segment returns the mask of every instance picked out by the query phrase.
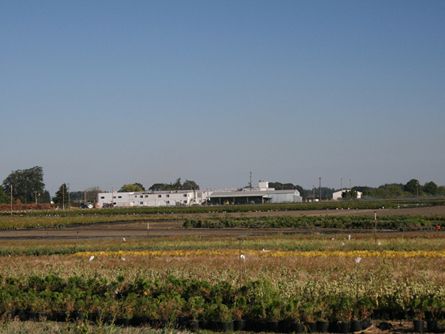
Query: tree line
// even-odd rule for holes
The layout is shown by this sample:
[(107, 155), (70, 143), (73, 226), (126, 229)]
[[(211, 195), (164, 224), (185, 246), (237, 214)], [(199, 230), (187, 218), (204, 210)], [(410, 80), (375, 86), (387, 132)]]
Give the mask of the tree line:
[[(150, 191), (167, 191), (190, 190), (199, 190), (200, 188), (196, 182), (192, 180), (186, 180), (183, 182), (181, 182), (181, 178), (177, 178), (175, 182), (167, 183), (155, 183), (147, 189)], [(133, 183), (131, 184), (126, 184), (122, 186), (119, 190), (119, 192), (139, 192), (146, 191), (145, 187), (140, 183)]]
[[(68, 183), (62, 183), (56, 192), (54, 197), (51, 197), (49, 191), (45, 189), (43, 168), (39, 166), (35, 166), (31, 168), (12, 171), (4, 180), (0, 188), (0, 204), (8, 203), (12, 200), (14, 204), (27, 204), (48, 203), (52, 202), (56, 205), (63, 208), (73, 204), (79, 205), (86, 202), (95, 202), (99, 192), (103, 192), (98, 187), (86, 189), (85, 191), (70, 191)], [(169, 183), (155, 183), (147, 189), (150, 191), (165, 191), (188, 190), (199, 190), (199, 186), (194, 180), (185, 180), (183, 183), (179, 177), (176, 181)], [(145, 187), (140, 183), (125, 184), (118, 190), (121, 192), (135, 192), (146, 191)]]
[[(349, 192), (345, 192), (343, 198), (348, 199), (357, 198), (357, 192), (362, 192), (362, 197), (372, 199), (398, 198), (402, 198), (432, 196), (445, 196), (445, 186), (438, 186), (435, 182), (431, 181), (422, 184), (416, 179), (411, 179), (406, 184), (398, 183), (385, 184), (377, 187), (361, 186), (352, 187)], [(323, 187), (319, 188), (314, 186), (312, 189), (305, 189), (299, 185), (291, 183), (269, 182), (269, 187), (274, 188), (277, 190), (298, 190), (303, 199), (319, 198), (321, 193), (321, 199), (331, 199), (333, 194), (337, 190), (333, 188)]]
[(395, 183), (385, 184), (375, 188), (366, 186), (353, 187), (353, 189), (357, 191), (361, 191), (365, 197), (372, 198), (390, 198), (409, 197), (432, 196), (445, 196), (445, 186), (438, 186), (435, 182), (431, 181), (427, 182), (422, 185), (417, 179), (411, 179), (405, 184), (399, 183)]
[[(0, 191), (0, 203), (9, 203), (11, 199), (11, 194), (14, 203), (22, 203), (26, 204), (41, 203), (49, 203), (52, 201), (59, 206), (65, 206), (73, 203), (92, 202), (96, 200), (97, 193), (102, 192), (98, 187), (85, 190), (72, 192), (67, 184), (63, 183), (58, 189), (54, 197), (51, 198), (49, 191), (45, 189), (43, 168), (39, 166), (35, 166), (31, 168), (15, 170), (8, 175), (3, 181)], [(398, 183), (385, 184), (377, 187), (361, 186), (353, 187), (350, 192), (346, 194), (345, 199), (351, 198), (359, 191), (363, 193), (363, 197), (372, 199), (389, 198), (417, 197), (426, 196), (445, 196), (445, 186), (439, 186), (435, 182), (431, 181), (422, 184), (416, 179), (411, 179), (406, 184)], [(305, 189), (301, 185), (290, 183), (282, 183), (277, 182), (269, 182), (269, 187), (279, 190), (298, 190), (304, 199), (319, 198), (321, 193), (321, 199), (331, 199), (335, 189), (326, 187), (319, 188)], [(186, 179), (183, 183), (180, 177), (173, 182), (167, 183), (154, 183), (148, 189), (148, 191), (168, 191), (191, 190), (200, 190), (199, 186), (195, 181)], [(118, 190), (121, 192), (137, 192), (146, 191), (146, 189), (141, 183), (135, 182), (136, 183), (125, 184)]]

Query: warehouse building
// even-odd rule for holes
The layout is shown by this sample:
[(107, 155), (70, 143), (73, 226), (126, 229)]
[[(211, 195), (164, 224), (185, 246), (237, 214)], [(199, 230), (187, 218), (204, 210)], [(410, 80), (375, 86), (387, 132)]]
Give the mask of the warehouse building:
[(216, 191), (211, 193), (208, 200), (209, 204), (219, 205), (228, 204), (251, 204), (274, 203), (289, 203), (302, 202), (302, 198), (298, 190), (276, 190), (273, 188), (269, 188), (268, 181), (260, 181), (257, 188), (250, 188), (233, 191)]
[(100, 193), (98, 194), (97, 207), (101, 208), (108, 207), (148, 207), (171, 206), (183, 206), (198, 205), (207, 202), (208, 192), (188, 190), (183, 190), (181, 191), (166, 191), (144, 192), (116, 192)]
[(269, 188), (269, 183), (265, 181), (260, 181), (257, 188), (251, 188), (239, 190), (223, 191), (198, 191), (190, 190), (168, 191), (140, 192), (111, 192), (99, 193), (97, 199), (97, 208), (116, 207), (149, 207), (172, 206), (184, 206), (208, 204), (213, 205), (236, 204), (251, 204), (274, 203), (289, 203), (302, 202), (302, 198), (298, 190), (276, 190), (273, 188)]

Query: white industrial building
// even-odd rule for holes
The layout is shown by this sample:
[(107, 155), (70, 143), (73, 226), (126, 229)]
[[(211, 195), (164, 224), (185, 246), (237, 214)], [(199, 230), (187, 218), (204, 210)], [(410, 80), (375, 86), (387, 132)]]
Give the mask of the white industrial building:
[(186, 206), (204, 204), (207, 200), (208, 196), (208, 192), (188, 190), (183, 190), (179, 191), (166, 191), (144, 192), (116, 192), (98, 193), (97, 207), (101, 208), (106, 207), (145, 207), (174, 206)]
[(302, 198), (298, 190), (276, 190), (273, 188), (269, 188), (269, 183), (265, 181), (260, 181), (257, 188), (226, 191), (196, 191), (190, 190), (168, 191), (138, 192), (111, 192), (99, 193), (97, 197), (97, 208), (112, 207), (149, 207), (172, 206), (185, 206), (207, 204), (212, 204), (216, 205), (229, 204), (289, 203), (302, 202)]
[(289, 203), (302, 202), (302, 198), (298, 190), (276, 190), (273, 188), (269, 188), (269, 183), (266, 181), (260, 181), (257, 188), (251, 188), (233, 191), (218, 191), (212, 192), (209, 196), (209, 204), (248, 204), (271, 203)]
[[(344, 194), (349, 192), (352, 190), (348, 189), (342, 189), (337, 191), (332, 194), (332, 199), (335, 200), (339, 200), (343, 199)], [(362, 197), (362, 192), (358, 191), (356, 191), (357, 196), (356, 199), (361, 199)]]

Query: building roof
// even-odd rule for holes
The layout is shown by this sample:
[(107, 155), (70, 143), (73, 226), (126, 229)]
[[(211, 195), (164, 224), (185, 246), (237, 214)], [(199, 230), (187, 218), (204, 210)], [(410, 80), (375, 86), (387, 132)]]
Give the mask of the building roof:
[[(116, 191), (100, 193), (101, 194), (120, 194), (139, 195), (160, 194), (174, 194), (176, 193), (181, 194), (194, 192), (194, 190), (172, 190), (170, 191), (151, 191), (131, 192), (120, 192)], [(196, 191), (199, 192), (201, 191)]]
[(263, 191), (257, 190), (244, 190), (242, 191), (224, 191), (222, 192), (218, 191), (211, 193), (210, 198), (223, 197), (229, 198), (234, 197), (267, 197), (274, 194), (294, 194), (299, 191), (295, 190), (267, 190)]

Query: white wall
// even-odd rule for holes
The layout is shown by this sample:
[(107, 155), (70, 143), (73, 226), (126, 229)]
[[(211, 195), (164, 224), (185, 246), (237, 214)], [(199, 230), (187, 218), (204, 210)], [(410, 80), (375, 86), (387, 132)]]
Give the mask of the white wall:
[(98, 207), (102, 208), (105, 205), (112, 205), (116, 207), (138, 207), (149, 206), (153, 207), (162, 206), (169, 206), (186, 205), (201, 204), (207, 200), (208, 196), (208, 192), (180, 191), (176, 192), (155, 192), (151, 193), (137, 192), (130, 192), (126, 193), (122, 192), (104, 193), (98, 193)]
[[(332, 198), (334, 200), (338, 200), (344, 198), (342, 197), (343, 193), (351, 191), (348, 189), (344, 189), (333, 193)], [(361, 199), (362, 197), (362, 192), (357, 191), (357, 199)]]
[(269, 192), (268, 194), (271, 198), (271, 203), (285, 203), (302, 202), (302, 198), (297, 190), (295, 192), (291, 193), (277, 193)]

